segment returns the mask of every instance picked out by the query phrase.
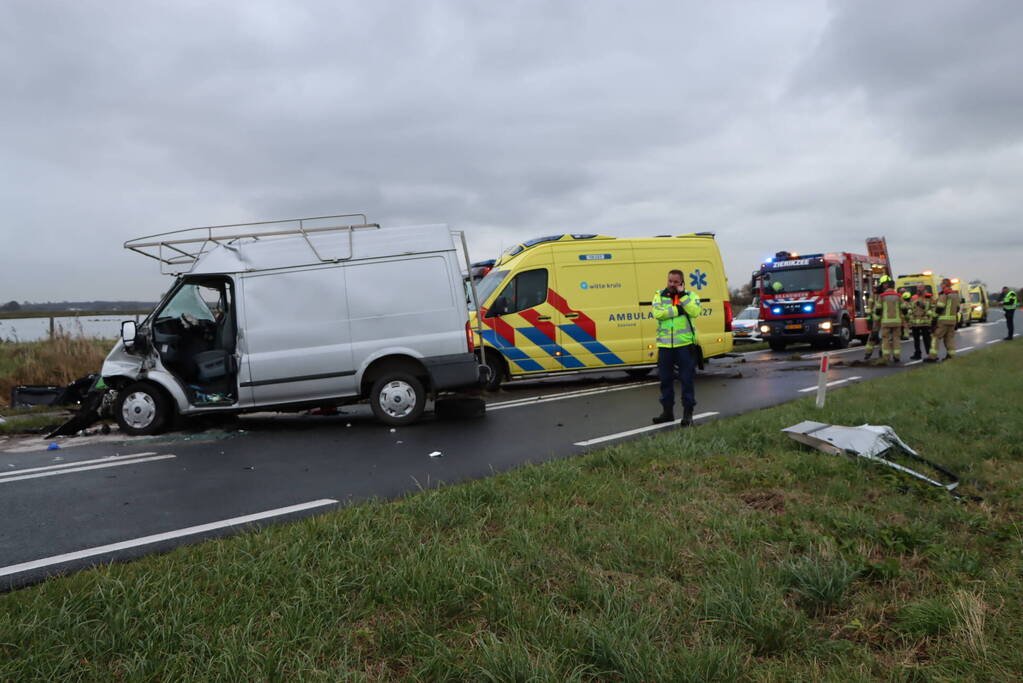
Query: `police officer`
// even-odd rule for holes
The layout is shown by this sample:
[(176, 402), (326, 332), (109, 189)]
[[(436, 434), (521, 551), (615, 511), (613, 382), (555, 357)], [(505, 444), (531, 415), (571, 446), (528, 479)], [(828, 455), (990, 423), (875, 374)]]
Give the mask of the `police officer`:
[(953, 289), (949, 278), (944, 278), (941, 283), (942, 290), (935, 302), (934, 308), (937, 318), (927, 362), (937, 362), (939, 341), (944, 343), (946, 353), (945, 360), (949, 360), (955, 356), (955, 340), (956, 326), (961, 302), (958, 290)]
[(924, 352), (928, 352), (931, 344), (931, 328), (933, 313), (933, 298), (924, 285), (918, 285), (916, 293), (912, 295), (909, 319), (914, 345), (914, 353), (911, 359), (916, 360), (921, 359)]
[(1011, 340), (1014, 335), (1014, 316), (1015, 312), (1018, 307), (1018, 297), (1016, 291), (1012, 290), (1007, 287), (1003, 287), (1001, 301), (1007, 327), (1007, 336), (1004, 340)]
[(901, 333), (906, 320), (907, 309), (901, 297), (895, 290), (890, 280), (881, 284), (882, 291), (875, 304), (874, 314), (876, 319), (880, 319), (881, 353), (882, 357), (890, 364), (899, 363), (901, 352)]
[(662, 413), (651, 420), (656, 424), (674, 421), (674, 380), (677, 371), (681, 383), (683, 414), (680, 426), (686, 427), (692, 424), (693, 409), (696, 403), (694, 384), (695, 372), (698, 359), (697, 337), (694, 322), (702, 313), (698, 296), (686, 292), (683, 283), (683, 273), (679, 270), (671, 270), (668, 275), (667, 287), (655, 294), (652, 300), (654, 317), (658, 323), (656, 337), (658, 349), (658, 372), (660, 379)]

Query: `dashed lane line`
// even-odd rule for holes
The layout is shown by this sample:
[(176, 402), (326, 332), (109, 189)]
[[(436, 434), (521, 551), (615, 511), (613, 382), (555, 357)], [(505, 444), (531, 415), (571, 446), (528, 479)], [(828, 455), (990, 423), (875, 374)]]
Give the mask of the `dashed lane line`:
[(7, 477), (42, 471), (62, 469), (76, 467), (95, 463), (117, 461), (121, 461), (132, 458), (138, 458), (155, 455), (155, 452), (143, 452), (141, 453), (110, 456), (94, 459), (68, 462), (54, 465), (12, 470), (0, 473), (0, 479)]
[(85, 466), (71, 467), (63, 469), (38, 472), (20, 475), (14, 471), (8, 474), (19, 476), (5, 476), (0, 479), (0, 484), (4, 484), (19, 481), (38, 478), (61, 475), (106, 468), (145, 463), (175, 458), (174, 454), (168, 454), (141, 458), (121, 459), (123, 458), (111, 459), (104, 463)]
[(176, 530), (49, 557), (4, 567), (0, 567), (0, 577), (12, 575), (31, 570), (118, 551), (139, 546), (151, 544), (229, 527), (240, 525), (310, 509), (338, 503), (335, 499), (321, 499), (309, 502), (191, 527)]
[[(638, 428), (574, 443), (577, 446), (587, 446), (618, 439), (633, 435), (662, 429), (670, 427), (677, 427), (681, 420), (675, 420), (675, 421)], [(717, 415), (720, 413), (716, 412), (705, 412), (693, 416), (694, 421)]]
[(656, 385), (658, 382), (642, 382), (613, 387), (567, 392), (559, 394), (543, 395), (527, 398), (495, 403), (488, 403), (486, 409), (489, 411), (533, 405), (549, 402), (589, 396), (618, 391)]

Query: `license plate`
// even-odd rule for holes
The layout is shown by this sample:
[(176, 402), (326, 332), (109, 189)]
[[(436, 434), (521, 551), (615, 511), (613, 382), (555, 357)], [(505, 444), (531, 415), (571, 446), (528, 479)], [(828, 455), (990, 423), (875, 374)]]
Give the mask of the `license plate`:
[(734, 334), (735, 336), (744, 337), (749, 335), (749, 332), (743, 331), (736, 331)]
[(785, 328), (787, 329), (794, 330), (802, 329), (804, 325), (796, 323), (798, 324), (786, 324)]

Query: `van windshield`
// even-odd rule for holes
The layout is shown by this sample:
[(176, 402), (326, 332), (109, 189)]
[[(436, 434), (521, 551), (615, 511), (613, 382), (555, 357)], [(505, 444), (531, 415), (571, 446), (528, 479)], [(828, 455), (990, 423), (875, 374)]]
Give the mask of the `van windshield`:
[(195, 284), (187, 284), (180, 289), (158, 314), (157, 319), (175, 318), (187, 313), (199, 320), (214, 321), (215, 317), (211, 309), (211, 305), (219, 308), (217, 302), (220, 296), (220, 292), (212, 288)]
[(759, 308), (750, 307), (743, 310), (735, 319), (738, 320), (754, 320), (758, 319), (759, 313)]
[(969, 299), (971, 303), (979, 303), (982, 301), (981, 297), (981, 293), (978, 291), (971, 291)]
[(507, 276), (509, 272), (508, 270), (491, 270), (477, 285), (477, 294), (481, 303), (487, 301), (488, 299), (501, 284)]
[(810, 291), (818, 291), (824, 288), (824, 267), (814, 267), (812, 268), (803, 268), (781, 269), (768, 271), (763, 275), (764, 291), (770, 293)]

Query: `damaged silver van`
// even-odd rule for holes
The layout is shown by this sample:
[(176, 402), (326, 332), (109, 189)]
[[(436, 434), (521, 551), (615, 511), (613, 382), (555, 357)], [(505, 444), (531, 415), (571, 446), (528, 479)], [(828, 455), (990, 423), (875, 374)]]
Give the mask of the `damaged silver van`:
[(121, 338), (104, 362), (100, 375), (108, 390), (105, 406), (126, 434), (141, 435), (160, 432), (178, 415), (300, 409), (368, 400), (377, 419), (396, 426), (419, 420), (431, 396), (478, 385), (479, 371), (462, 279), (460, 256), (469, 264), (464, 237), (441, 225), (384, 228), (356, 214), (186, 229), (127, 241), (124, 247), (160, 261), (162, 273), (177, 275), (176, 281), (153, 312), (142, 323), (123, 322)]

